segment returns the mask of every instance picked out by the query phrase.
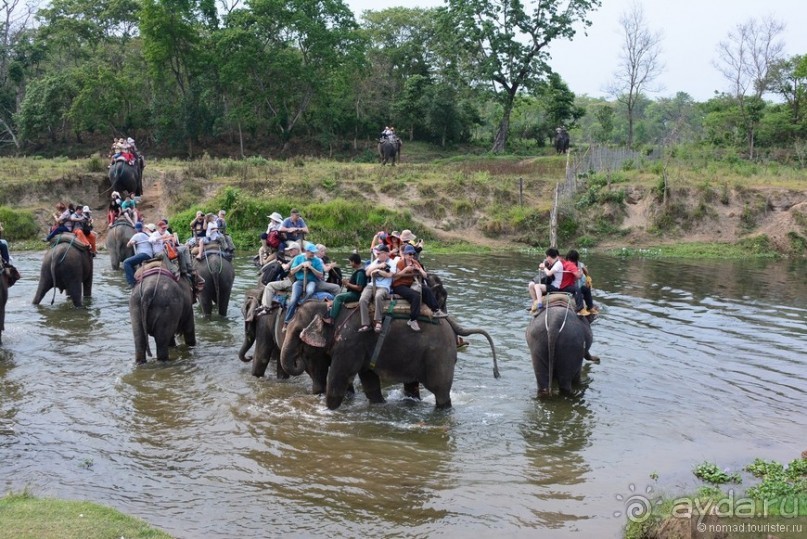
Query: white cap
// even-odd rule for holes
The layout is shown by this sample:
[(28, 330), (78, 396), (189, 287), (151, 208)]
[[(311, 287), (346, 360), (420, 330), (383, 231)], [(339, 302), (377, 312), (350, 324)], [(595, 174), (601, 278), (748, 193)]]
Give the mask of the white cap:
[(135, 142), (133, 138), (129, 137), (128, 139), (127, 137), (127, 142), (130, 144), (134, 144), (134, 142)]
[(90, 212), (90, 208), (89, 207), (85, 205), (82, 210), (84, 211), (82, 212)]

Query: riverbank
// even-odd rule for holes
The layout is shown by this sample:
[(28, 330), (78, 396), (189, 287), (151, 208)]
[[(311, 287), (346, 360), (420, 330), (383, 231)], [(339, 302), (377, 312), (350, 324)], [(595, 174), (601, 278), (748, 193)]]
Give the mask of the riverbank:
[[(475, 252), (544, 249), (549, 245), (550, 216), (556, 184), (564, 180), (567, 162), (564, 156), (466, 156), (441, 157), (425, 163), (413, 158), (396, 167), (299, 157), (284, 161), (205, 159), (195, 161), (157, 160), (148, 163), (144, 177), (144, 195), (140, 206), (149, 221), (167, 217), (182, 237), (194, 212), (226, 209), (231, 232), (239, 248), (255, 250), (269, 214), (277, 210), (285, 216), (293, 206), (301, 210), (310, 226), (313, 240), (333, 247), (366, 248), (376, 230), (409, 229), (426, 240), (434, 252)], [(559, 200), (558, 245), (563, 250), (574, 247), (627, 256), (732, 258), (754, 256), (804, 256), (807, 252), (807, 171), (771, 164), (724, 163), (692, 158), (682, 159), (663, 171), (670, 178), (665, 191), (656, 162), (636, 163), (628, 170), (579, 174), (574, 183), (574, 196)], [(105, 210), (109, 193), (103, 160), (97, 157), (81, 160), (5, 159), (0, 167), (0, 196), (7, 206), (34, 216), (43, 235), (55, 200), (74, 201), (89, 205), (94, 211), (98, 233), (105, 234)], [(36, 237), (16, 237), (8, 229), (5, 236), (15, 242)]]
[(34, 497), (28, 493), (8, 494), (0, 499), (0, 539), (107, 539), (111, 538), (142, 539), (170, 539), (171, 536), (152, 527), (143, 520), (126, 515), (114, 509), (86, 501), (76, 501)]

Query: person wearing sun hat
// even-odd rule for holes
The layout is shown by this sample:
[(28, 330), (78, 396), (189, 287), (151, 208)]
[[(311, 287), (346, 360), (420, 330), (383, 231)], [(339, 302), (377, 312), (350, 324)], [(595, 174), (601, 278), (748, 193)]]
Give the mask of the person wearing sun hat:
[(408, 244), (413, 246), (416, 252), (415, 255), (415, 260), (420, 261), (420, 254), (423, 248), (423, 240), (414, 241), (418, 238), (409, 230), (405, 229), (400, 233), (401, 246), (404, 247)]
[(438, 318), (447, 316), (440, 309), (433, 293), (426, 283), (427, 273), (420, 264), (414, 258), (416, 251), (414, 246), (405, 244), (402, 250), (402, 255), (396, 264), (395, 277), (392, 284), (392, 292), (402, 297), (410, 303), (410, 316), (407, 324), (414, 332), (419, 332), (420, 328), (417, 322), (420, 311), (421, 303), (425, 302), (432, 311), (434, 317)]
[[(261, 300), (261, 306), (256, 311), (256, 315), (260, 316), (269, 312), (273, 306), (272, 303), (275, 293), (280, 292), (287, 292), (292, 289), (293, 281), (289, 274), (292, 262), (300, 252), (300, 245), (296, 242), (289, 242), (285, 249), (285, 253), (279, 253), (277, 260), (273, 261), (266, 269), (267, 273), (273, 267), (273, 275), (266, 275), (262, 276), (262, 282), (266, 282)], [(263, 274), (264, 268), (261, 269)], [(290, 259), (286, 259), (287, 255)]]

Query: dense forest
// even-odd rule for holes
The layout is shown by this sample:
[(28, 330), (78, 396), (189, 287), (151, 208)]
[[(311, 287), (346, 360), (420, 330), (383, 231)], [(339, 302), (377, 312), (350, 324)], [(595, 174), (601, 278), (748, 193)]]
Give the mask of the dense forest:
[[(563, 0), (514, 2), (510, 0), (447, 0), (445, 7), (430, 9), (391, 8), (363, 13), (359, 21), (342, 0), (56, 0), (38, 5), (10, 0), (0, 7), (0, 152), (33, 153), (71, 144), (110, 144), (112, 137), (134, 136), (142, 148), (160, 148), (162, 152), (194, 158), (203, 150), (223, 144), (243, 155), (303, 149), (325, 155), (356, 155), (387, 125), (394, 125), (402, 138), (447, 146), (470, 143), (494, 152), (531, 150), (549, 144), (557, 126), (566, 125), (576, 141), (644, 147), (693, 142), (724, 147), (751, 159), (776, 150), (802, 166), (807, 155), (806, 113), (807, 55), (783, 56), (775, 22), (740, 24), (721, 46), (728, 91), (698, 103), (685, 93), (651, 100), (640, 83), (616, 88), (612, 100), (577, 96), (553, 70), (546, 46), (554, 40), (573, 39), (601, 0)], [(629, 81), (642, 70), (641, 56), (633, 65), (630, 46), (622, 46), (625, 59), (616, 78)], [(641, 36), (645, 27), (624, 25), (625, 33)]]

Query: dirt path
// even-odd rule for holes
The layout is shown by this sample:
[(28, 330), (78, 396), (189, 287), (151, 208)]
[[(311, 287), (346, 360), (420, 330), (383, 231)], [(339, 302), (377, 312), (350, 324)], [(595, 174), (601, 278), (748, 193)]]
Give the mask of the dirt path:
[[(138, 209), (143, 215), (146, 223), (155, 223), (160, 219), (167, 216), (168, 205), (167, 202), (165, 180), (165, 173), (154, 169), (152, 175), (144, 171), (143, 188), (143, 193), (138, 204)], [(93, 214), (95, 224), (94, 229), (98, 236), (97, 242), (99, 246), (105, 244), (108, 228), (106, 206), (102, 209), (96, 210)]]

